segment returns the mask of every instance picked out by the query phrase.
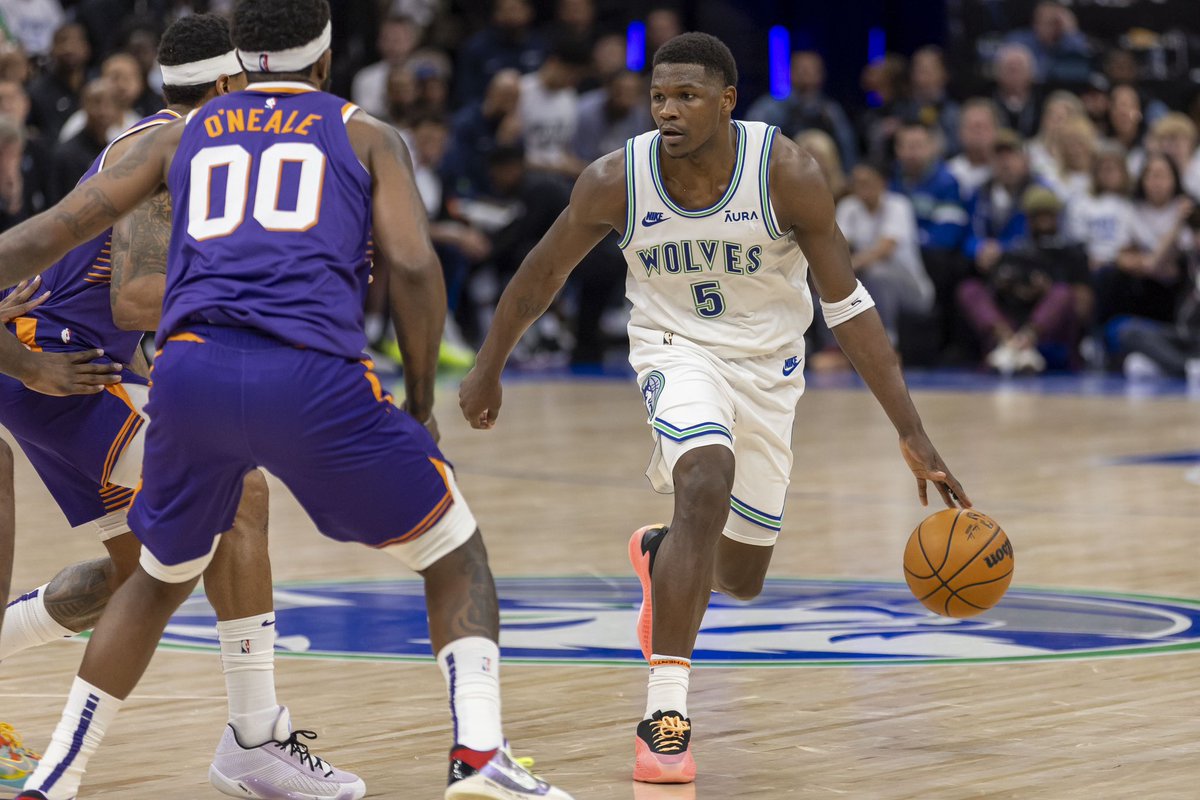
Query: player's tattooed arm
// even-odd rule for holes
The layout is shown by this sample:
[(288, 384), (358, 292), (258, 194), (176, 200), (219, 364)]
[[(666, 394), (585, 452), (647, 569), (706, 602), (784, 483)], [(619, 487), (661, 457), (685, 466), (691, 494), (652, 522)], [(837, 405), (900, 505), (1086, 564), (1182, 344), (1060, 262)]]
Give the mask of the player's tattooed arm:
[[(821, 297), (828, 304), (848, 299), (858, 286), (846, 240), (836, 222), (834, 202), (830, 191), (814, 159), (787, 138), (777, 137), (770, 164), (771, 199), (782, 229), (791, 230), (809, 262), (812, 276)], [(877, 311), (871, 308), (835, 326), (832, 330), (841, 348), (870, 389), (898, 432), (902, 454), (916, 478), (918, 493), (923, 505), (927, 500), (927, 481), (933, 482), (949, 507), (971, 504), (959, 483), (949, 471), (929, 439), (907, 389), (898, 360)]]
[(527, 330), (548, 308), (580, 261), (612, 230), (624, 232), (627, 214), (624, 150), (608, 154), (589, 165), (576, 181), (568, 206), (528, 254), (502, 294), (490, 329), (478, 356), (476, 365), (460, 387), (460, 409), (474, 428), (490, 428), (495, 422), (502, 399), (500, 376), (513, 349)]
[(149, 331), (155, 330), (160, 320), (166, 281), (167, 260), (171, 234), (172, 210), (170, 195), (164, 188), (114, 225), (112, 245), (112, 278), (110, 295), (113, 318), (118, 327), (126, 330)]
[(182, 130), (182, 123), (177, 122), (162, 127), (142, 137), (119, 162), (77, 187), (55, 206), (0, 235), (0, 288), (11, 286), (38, 273), (74, 248), (98, 235), (152, 194), (163, 184), (166, 171)]

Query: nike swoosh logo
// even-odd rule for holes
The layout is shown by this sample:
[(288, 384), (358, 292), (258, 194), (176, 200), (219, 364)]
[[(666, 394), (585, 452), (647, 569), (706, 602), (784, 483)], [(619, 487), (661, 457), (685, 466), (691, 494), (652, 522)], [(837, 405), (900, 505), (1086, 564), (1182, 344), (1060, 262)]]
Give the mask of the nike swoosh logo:
[(643, 219), (642, 222), (643, 227), (650, 227), (667, 221), (672, 218), (659, 218), (651, 220), (647, 219)]
[(260, 625), (263, 627), (268, 627), (276, 624), (274, 619), (271, 620), (265, 621)]

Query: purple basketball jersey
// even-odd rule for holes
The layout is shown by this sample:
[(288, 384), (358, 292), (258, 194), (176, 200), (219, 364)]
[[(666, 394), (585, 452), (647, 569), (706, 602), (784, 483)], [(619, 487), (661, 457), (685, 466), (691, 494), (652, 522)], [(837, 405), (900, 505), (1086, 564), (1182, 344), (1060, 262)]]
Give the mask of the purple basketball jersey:
[[(130, 363), (143, 332), (121, 330), (113, 322), (110, 297), (112, 229), (74, 249), (43, 273), (41, 290), (51, 292), (47, 301), (24, 317), (10, 322), (9, 327), (20, 340), (31, 348), (58, 352), (102, 348), (110, 359), (122, 363)], [(146, 118), (117, 137), (114, 143), (134, 133), (180, 119), (179, 115), (169, 110), (164, 110)], [(111, 143), (80, 180), (81, 185), (103, 169)]]
[(290, 344), (358, 360), (366, 344), (362, 322), (362, 301), (371, 266), (366, 256), (372, 212), (370, 176), (353, 151), (344, 123), (355, 108), (341, 99), (298, 83), (254, 83), (249, 89), (214, 99), (190, 117), (169, 172), (168, 185), (173, 198), (174, 222), (163, 316), (158, 333), (159, 347), (173, 334), (196, 322), (253, 329)]

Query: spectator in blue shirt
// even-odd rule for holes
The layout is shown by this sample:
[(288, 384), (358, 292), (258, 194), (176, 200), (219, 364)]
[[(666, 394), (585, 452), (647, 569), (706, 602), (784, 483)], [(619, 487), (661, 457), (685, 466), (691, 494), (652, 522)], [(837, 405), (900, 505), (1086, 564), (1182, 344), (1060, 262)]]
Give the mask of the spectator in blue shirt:
[(1090, 48), (1086, 38), (1079, 30), (1074, 13), (1059, 3), (1048, 0), (1040, 3), (1034, 9), (1031, 28), (1013, 32), (1008, 38), (1009, 42), (1022, 44), (1029, 49), (1035, 60), (1036, 74), (1039, 82), (1057, 84), (1069, 83), (1078, 84), (1086, 81), (1090, 73)]
[(532, 29), (535, 13), (529, 0), (495, 0), (490, 25), (470, 38), (462, 48), (456, 71), (455, 105), (462, 106), (481, 99), (492, 78), (503, 69), (515, 69), (522, 73), (534, 72), (545, 58), (547, 48), (544, 39)]
[(987, 274), (1002, 256), (1027, 235), (1027, 218), (1021, 207), (1021, 199), (1027, 190), (1034, 184), (1024, 143), (1016, 133), (1006, 129), (997, 134), (992, 178), (981, 187), (967, 205), (968, 229), (964, 250), (979, 274)]
[(921, 248), (936, 251), (952, 251), (961, 247), (967, 221), (967, 217), (961, 202), (958, 182), (949, 171), (939, 154), (940, 144), (938, 135), (924, 125), (906, 122), (898, 131), (895, 139), (896, 161), (896, 173), (890, 189), (909, 198), (916, 213)]
[(452, 121), (452, 143), (447, 162), (454, 165), (456, 174), (455, 194), (465, 197), (474, 197), (491, 192), (488, 162), (490, 154), (499, 147), (520, 145), (522, 139), (520, 121), (517, 112), (520, 94), (520, 74), (515, 70), (502, 70), (493, 77), (482, 100), (472, 103), (458, 112)]

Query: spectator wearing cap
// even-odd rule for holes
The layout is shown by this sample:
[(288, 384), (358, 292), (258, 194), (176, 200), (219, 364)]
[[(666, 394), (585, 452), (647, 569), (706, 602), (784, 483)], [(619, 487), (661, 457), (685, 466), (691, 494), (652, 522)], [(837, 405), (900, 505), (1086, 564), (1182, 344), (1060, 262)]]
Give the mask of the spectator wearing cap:
[(913, 54), (910, 71), (909, 94), (899, 105), (899, 113), (905, 121), (915, 122), (939, 130), (946, 145), (946, 154), (958, 153), (958, 146), (960, 107), (947, 93), (948, 76), (943, 51), (939, 47), (930, 45), (919, 49)]
[(397, 67), (402, 67), (416, 48), (420, 40), (421, 30), (411, 18), (400, 16), (389, 16), (380, 27), (376, 41), (376, 48), (381, 59), (361, 69), (354, 77), (352, 87), (352, 100), (367, 113), (380, 118), (386, 118), (388, 112), (387, 87), (390, 72)]
[(1021, 199), (1034, 182), (1030, 170), (1028, 157), (1023, 141), (1013, 130), (1004, 129), (997, 134), (992, 178), (983, 185), (967, 205), (968, 227), (964, 250), (979, 275), (986, 276), (1004, 253), (1013, 247), (1027, 233), (1026, 217), (1021, 207)]
[(1088, 117), (1103, 136), (1108, 133), (1110, 99), (1109, 94), (1111, 86), (1106, 76), (1099, 72), (1090, 74), (1087, 83), (1080, 87), (1078, 95)]
[(534, 10), (530, 0), (494, 0), (490, 24), (469, 39), (462, 48), (456, 70), (455, 105), (460, 107), (482, 98), (492, 78), (503, 69), (514, 69), (522, 73), (530, 73), (537, 69), (545, 59), (546, 45), (541, 35), (532, 29)]
[(79, 107), (78, 94), (86, 81), (86, 69), (92, 53), (85, 30), (81, 24), (69, 23), (55, 31), (51, 47), (49, 68), (30, 84), (29, 92), (32, 108), (30, 122), (46, 141), (57, 141), (62, 126)]
[(850, 248), (852, 267), (872, 296), (893, 346), (899, 344), (899, 325), (901, 313), (924, 315), (931, 310), (934, 300), (934, 287), (921, 260), (917, 219), (910, 201), (903, 195), (888, 190), (885, 174), (880, 168), (861, 161), (851, 172), (851, 193), (837, 204), (836, 218)]
[(1086, 255), (1082, 247), (1059, 232), (1062, 203), (1047, 187), (1032, 186), (1022, 194), (1019, 206), (1028, 220), (1028, 234), (1002, 256), (986, 275), (965, 280), (958, 289), (959, 307), (986, 350), (986, 364), (1003, 375), (1020, 371), (1041, 372), (1048, 366), (1065, 369), (1075, 365), (1080, 323), (1090, 315), (1092, 302)]
[(824, 132), (835, 140), (842, 164), (850, 166), (856, 162), (857, 152), (854, 129), (841, 105), (823, 93), (826, 77), (824, 61), (819, 53), (812, 51), (797, 51), (791, 56), (790, 93), (780, 100), (767, 93), (753, 103), (746, 115), (747, 119), (761, 121), (779, 127), (785, 135), (794, 136), (805, 130), (816, 129)]
[(574, 142), (579, 122), (579, 95), (577, 89), (590, 64), (590, 48), (585, 41), (565, 35), (556, 41), (543, 64), (536, 71), (521, 78), (518, 112), (528, 161), (531, 168), (574, 178), (587, 164), (574, 154)]
[(993, 98), (1000, 112), (1002, 126), (1015, 131), (1023, 137), (1033, 136), (1039, 125), (1039, 105), (1034, 86), (1035, 80), (1034, 56), (1026, 46), (1014, 42), (998, 48), (993, 61), (993, 74), (996, 86)]
[(985, 98), (972, 98), (963, 105), (960, 117), (958, 137), (961, 151), (947, 162), (947, 168), (958, 182), (962, 200), (965, 204), (991, 176), (995, 145), (998, 128), (998, 114), (994, 102)]
[(1009, 35), (1008, 41), (1025, 46), (1033, 56), (1036, 67), (1036, 77), (1039, 82), (1054, 83), (1080, 83), (1087, 79), (1090, 69), (1090, 49), (1086, 37), (1080, 32), (1077, 20), (1073, 12), (1058, 2), (1038, 2), (1034, 9), (1031, 28), (1017, 31)]

